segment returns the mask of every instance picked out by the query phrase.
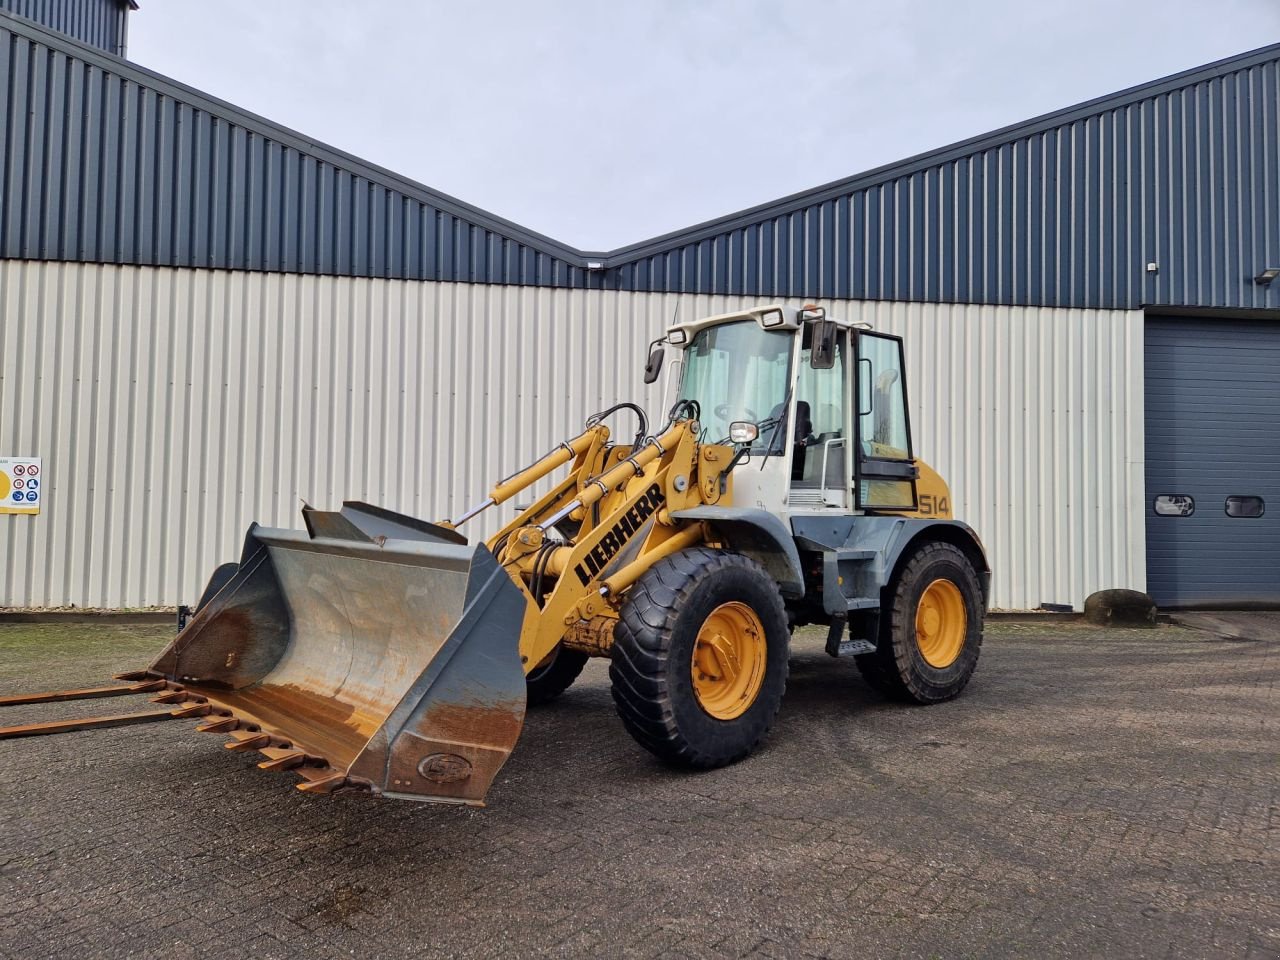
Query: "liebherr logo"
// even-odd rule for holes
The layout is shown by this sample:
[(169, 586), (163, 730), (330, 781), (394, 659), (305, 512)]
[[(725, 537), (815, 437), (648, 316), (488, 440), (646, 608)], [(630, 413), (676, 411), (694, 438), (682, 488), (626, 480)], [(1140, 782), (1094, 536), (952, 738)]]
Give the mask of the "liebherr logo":
[(641, 526), (663, 503), (663, 494), (659, 484), (653, 484), (584, 557), (582, 562), (575, 567), (575, 572), (582, 585), (586, 586), (599, 573)]

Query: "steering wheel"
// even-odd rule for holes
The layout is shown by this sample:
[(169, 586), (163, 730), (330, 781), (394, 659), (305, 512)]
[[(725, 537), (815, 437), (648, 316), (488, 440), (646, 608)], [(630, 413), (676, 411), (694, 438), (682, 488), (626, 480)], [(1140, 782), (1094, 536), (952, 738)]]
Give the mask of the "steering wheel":
[[(729, 422), (734, 419), (731, 415), (731, 409), (728, 403), (721, 403), (714, 408), (715, 415), (721, 420), (725, 422)], [(748, 407), (742, 406), (740, 409), (746, 414), (748, 419), (752, 422), (758, 422), (760, 419), (756, 413)]]

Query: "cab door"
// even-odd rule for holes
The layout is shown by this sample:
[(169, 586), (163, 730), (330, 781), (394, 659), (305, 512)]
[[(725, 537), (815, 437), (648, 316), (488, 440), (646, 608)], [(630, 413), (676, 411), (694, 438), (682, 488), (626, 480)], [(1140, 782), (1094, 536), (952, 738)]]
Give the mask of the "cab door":
[(825, 358), (814, 363), (817, 326), (808, 323), (803, 332), (796, 376), (790, 438), (791, 463), (788, 502), (793, 509), (835, 509), (846, 512), (850, 509), (848, 419), (849, 412), (848, 373), (849, 342), (845, 331), (832, 323), (825, 336), (829, 337)]
[(855, 335), (857, 361), (854, 375), (855, 445), (854, 494), (856, 506), (863, 510), (913, 511), (917, 509), (916, 481), (918, 472), (913, 453), (907, 399), (903, 345), (900, 337), (858, 330)]

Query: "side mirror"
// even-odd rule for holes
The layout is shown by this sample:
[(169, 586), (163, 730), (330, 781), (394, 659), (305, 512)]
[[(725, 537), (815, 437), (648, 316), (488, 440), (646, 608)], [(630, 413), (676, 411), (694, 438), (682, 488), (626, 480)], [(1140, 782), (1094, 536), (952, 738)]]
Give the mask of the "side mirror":
[(814, 369), (829, 369), (834, 368), (837, 331), (837, 324), (833, 321), (824, 319), (812, 324), (812, 337), (810, 359), (810, 366)]
[(662, 369), (665, 357), (665, 349), (660, 341), (652, 346), (644, 371), (644, 384), (652, 384), (657, 380)]

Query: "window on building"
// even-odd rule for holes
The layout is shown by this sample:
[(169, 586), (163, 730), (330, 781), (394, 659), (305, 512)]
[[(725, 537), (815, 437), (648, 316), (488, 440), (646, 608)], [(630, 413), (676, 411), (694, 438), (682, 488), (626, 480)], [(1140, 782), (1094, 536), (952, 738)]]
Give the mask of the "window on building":
[(1265, 504), (1262, 497), (1248, 495), (1241, 495), (1237, 496), (1227, 496), (1225, 504), (1225, 511), (1227, 516), (1235, 518), (1257, 518), (1263, 516), (1265, 509)]
[(1191, 496), (1175, 494), (1158, 495), (1154, 501), (1154, 511), (1157, 516), (1165, 516), (1184, 517), (1193, 515), (1195, 511), (1195, 502)]

